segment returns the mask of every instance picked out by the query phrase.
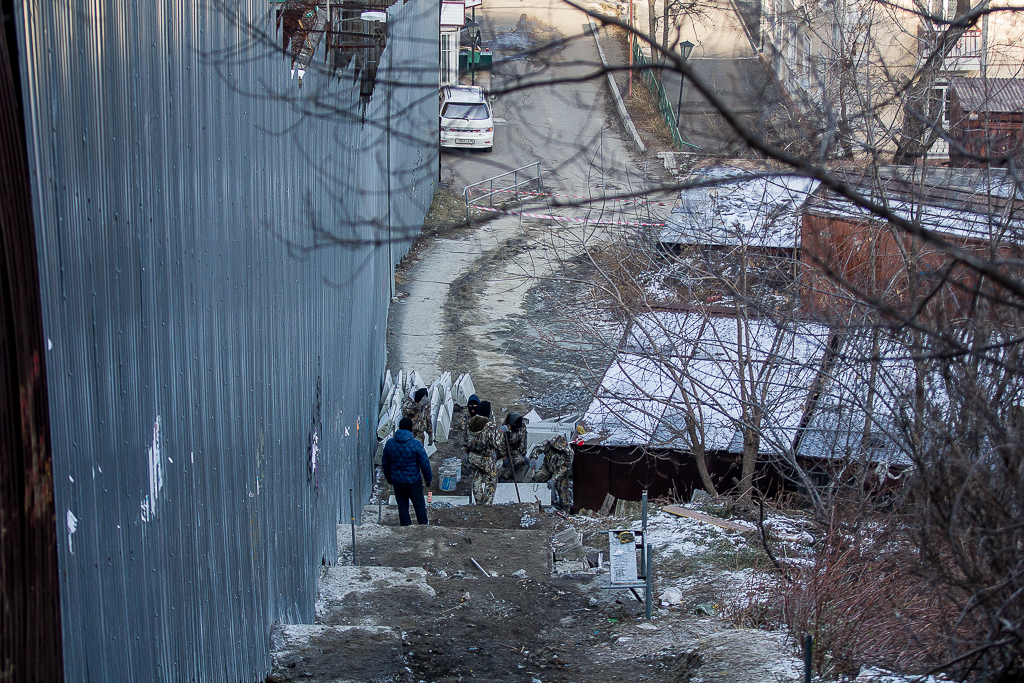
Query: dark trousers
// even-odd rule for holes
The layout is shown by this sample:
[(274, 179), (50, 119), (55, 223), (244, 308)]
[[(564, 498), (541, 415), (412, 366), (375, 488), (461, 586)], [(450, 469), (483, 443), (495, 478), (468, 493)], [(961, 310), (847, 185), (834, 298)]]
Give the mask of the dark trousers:
[(400, 524), (404, 526), (412, 525), (408, 506), (411, 501), (415, 510), (418, 524), (424, 525), (428, 524), (427, 516), (422, 484), (418, 482), (414, 483), (404, 483), (394, 482), (392, 485), (397, 504)]

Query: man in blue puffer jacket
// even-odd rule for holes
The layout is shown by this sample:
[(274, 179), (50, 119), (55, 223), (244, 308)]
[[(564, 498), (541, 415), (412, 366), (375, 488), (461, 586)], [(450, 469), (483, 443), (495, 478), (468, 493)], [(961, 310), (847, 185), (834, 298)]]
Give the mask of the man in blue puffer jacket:
[(404, 416), (399, 422), (398, 429), (393, 437), (385, 445), (382, 457), (382, 468), (384, 476), (394, 490), (401, 526), (411, 525), (409, 510), (410, 500), (415, 510), (418, 523), (424, 525), (428, 524), (421, 475), (428, 485), (432, 479), (431, 466), (423, 445), (412, 433), (412, 420)]

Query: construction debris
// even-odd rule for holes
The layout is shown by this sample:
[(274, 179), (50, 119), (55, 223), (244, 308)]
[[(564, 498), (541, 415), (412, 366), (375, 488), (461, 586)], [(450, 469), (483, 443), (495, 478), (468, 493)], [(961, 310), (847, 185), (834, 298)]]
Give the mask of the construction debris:
[(583, 535), (574, 528), (569, 528), (560, 532), (553, 537), (554, 556), (555, 562), (566, 561), (586, 560), (586, 553), (583, 546)]

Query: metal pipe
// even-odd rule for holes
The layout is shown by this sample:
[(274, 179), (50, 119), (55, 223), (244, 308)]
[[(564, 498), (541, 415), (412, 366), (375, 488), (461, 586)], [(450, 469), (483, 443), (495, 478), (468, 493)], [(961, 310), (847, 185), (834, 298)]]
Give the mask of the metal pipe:
[(642, 521), (643, 535), (642, 558), (643, 569), (645, 574), (645, 617), (650, 622), (652, 615), (651, 603), (653, 590), (652, 567), (648, 542), (647, 530), (648, 506), (648, 491), (644, 489), (642, 495)]
[(478, 570), (482, 572), (485, 577), (491, 578), (489, 574), (474, 558), (470, 558), (472, 563), (475, 565)]
[(356, 548), (355, 520), (354, 505), (354, 498), (353, 489), (350, 488), (350, 516), (352, 540), (353, 567), (357, 565)]
[(812, 656), (813, 640), (811, 635), (807, 634), (804, 639), (804, 683), (811, 683), (812, 677)]

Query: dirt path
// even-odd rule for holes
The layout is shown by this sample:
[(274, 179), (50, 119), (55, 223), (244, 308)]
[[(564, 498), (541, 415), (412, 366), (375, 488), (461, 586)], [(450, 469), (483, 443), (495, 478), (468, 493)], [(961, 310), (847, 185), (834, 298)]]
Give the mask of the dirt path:
[[(546, 683), (566, 681), (630, 681), (634, 683), (745, 683), (795, 680), (800, 668), (781, 633), (731, 627), (724, 621), (693, 615), (694, 603), (720, 600), (733, 586), (737, 572), (707, 573), (702, 558), (655, 555), (658, 591), (682, 581), (692, 583), (684, 603), (670, 609), (658, 606), (650, 623), (643, 618), (643, 606), (627, 591), (606, 589), (607, 573), (552, 574), (551, 534), (572, 525), (579, 526), (588, 546), (599, 545), (604, 525), (635, 527), (636, 520), (565, 520), (530, 505), (430, 509), (431, 527), (399, 527), (392, 508), (377, 525), (376, 508), (367, 507), (355, 535), (359, 566), (352, 566), (350, 528), (339, 526), (340, 565), (323, 569), (315, 625), (277, 627), (272, 634), (274, 669), (267, 681), (456, 683), (464, 680), (504, 683)], [(722, 561), (719, 552), (711, 550), (727, 532), (712, 529), (710, 540), (699, 531), (689, 539), (702, 543)], [(688, 523), (665, 518), (662, 533)]]
[[(580, 343), (563, 323), (569, 306), (592, 299), (588, 282), (593, 279), (592, 264), (583, 255), (587, 247), (600, 240), (603, 227), (508, 216), (491, 219), (477, 212), (478, 222), (457, 232), (420, 241), (399, 269), (398, 299), (389, 315), (389, 367), (418, 369), (428, 381), (443, 371), (471, 372), (480, 397), (490, 400), (500, 419), (508, 410), (536, 408), (544, 414), (580, 411), (590, 399), (587, 385), (578, 375)], [(541, 162), (544, 192), (579, 197), (595, 197), (641, 189), (650, 184), (658, 164), (635, 158), (622, 138), (618, 118), (609, 118), (603, 79), (573, 84), (553, 82), (591, 72), (598, 58), (592, 37), (581, 34), (585, 15), (559, 2), (511, 1), (489, 6), (477, 15), (487, 38), (495, 45), (498, 65), (490, 81), (490, 91), (499, 93), (493, 108), (499, 126), (493, 155), (441, 154), (451, 191), (459, 195), (466, 184), (529, 163)], [(626, 207), (557, 205), (573, 199), (543, 197), (520, 210), (568, 217), (637, 220), (636, 205)], [(529, 51), (559, 36), (566, 39), (555, 53), (538, 55)], [(540, 84), (515, 90), (524, 80)], [(608, 333), (617, 334), (611, 320)]]

